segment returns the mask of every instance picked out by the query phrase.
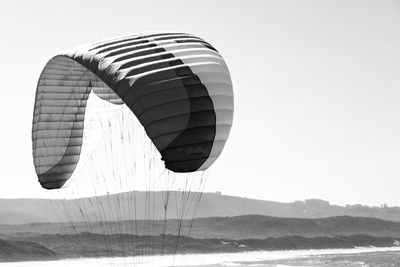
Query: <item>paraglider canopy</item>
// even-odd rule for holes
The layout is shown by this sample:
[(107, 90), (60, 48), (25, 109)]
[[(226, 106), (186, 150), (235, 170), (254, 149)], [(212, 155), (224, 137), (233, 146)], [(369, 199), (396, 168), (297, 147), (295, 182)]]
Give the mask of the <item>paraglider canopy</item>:
[(34, 110), (32, 133), (34, 166), (42, 187), (49, 189), (61, 188), (74, 172), (81, 155), (85, 130), (85, 110), (89, 95), (93, 93), (105, 101), (117, 105), (125, 105), (133, 112), (160, 153), (166, 168), (174, 172), (193, 172), (207, 169), (220, 156), (230, 131), (233, 115), (233, 90), (229, 72), (225, 62), (217, 50), (204, 40), (193, 35), (180, 33), (155, 33), (129, 36), (77, 47), (52, 57), (44, 68), (38, 82)]

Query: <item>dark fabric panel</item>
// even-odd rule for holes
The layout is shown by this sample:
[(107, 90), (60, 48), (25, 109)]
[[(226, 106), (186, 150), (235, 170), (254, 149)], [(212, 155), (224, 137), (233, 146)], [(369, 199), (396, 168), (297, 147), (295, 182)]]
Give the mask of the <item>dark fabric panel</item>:
[[(110, 45), (114, 45), (120, 43), (133, 40), (140, 40), (145, 38), (163, 36), (171, 35), (175, 35), (178, 33), (159, 33), (155, 34), (139, 35), (135, 35), (131, 37), (123, 38), (119, 40), (115, 41), (110, 41), (100, 45), (96, 45), (92, 48), (88, 50), (90, 51), (104, 47), (106, 47)], [(181, 35), (187, 35), (185, 34), (181, 33), (183, 34)]]
[[(198, 78), (197, 88), (196, 86), (197, 91), (191, 92), (192, 85), (186, 83), (182, 81), (184, 86), (187, 90), (191, 108), (189, 121), (187, 127), (174, 141), (169, 144), (167, 148), (161, 151), (162, 158), (165, 162), (167, 168), (177, 172), (189, 172), (196, 171), (204, 162), (210, 154), (212, 147), (212, 142), (214, 139), (216, 131), (216, 116), (213, 110), (213, 104), (210, 97), (196, 97), (199, 90), (203, 89), (202, 92), (204, 95), (208, 95), (207, 89)], [(179, 75), (184, 75), (191, 69), (187, 67), (189, 70), (180, 69), (177, 73)], [(197, 128), (204, 123), (205, 120), (210, 126), (207, 127)], [(175, 153), (171, 153), (171, 149), (178, 147), (180, 148), (172, 150)], [(198, 111), (208, 110), (211, 112), (198, 112)], [(173, 162), (175, 163), (169, 166), (169, 162)], [(195, 161), (192, 159), (198, 159)]]
[[(202, 40), (200, 41), (199, 39), (199, 43), (200, 43), (206, 47), (217, 52), (218, 52), (212, 45)], [(190, 40), (176, 40), (177, 43), (189, 43), (193, 41)]]
[[(123, 53), (145, 48), (148, 47), (153, 47), (157, 46), (157, 44), (153, 42), (156, 41), (166, 41), (170, 40), (173, 41), (178, 37), (174, 36), (167, 36), (165, 37), (154, 38), (154, 39), (155, 40), (150, 42), (147, 40), (140, 40), (142, 39), (131, 41), (132, 42), (127, 41), (126, 43), (118, 44), (113, 46), (109, 46), (96, 52), (96, 54), (102, 54), (100, 53), (111, 52), (104, 57), (108, 57), (116, 55)], [(210, 45), (209, 44), (199, 39), (195, 38), (191, 36), (184, 36), (184, 35), (177, 38), (182, 39), (183, 39), (182, 42), (185, 38), (189, 40), (185, 40), (187, 42), (198, 42)], [(178, 40), (176, 42), (180, 41), (182, 40)], [(127, 49), (122, 49), (125, 48)]]
[(165, 62), (160, 62), (151, 64), (141, 67), (136, 68), (128, 72), (126, 76), (131, 76), (154, 70), (158, 69), (165, 68), (182, 64), (181, 60), (177, 59), (173, 59)]
[[(132, 46), (137, 46), (141, 47), (140, 44), (148, 44), (148, 41), (144, 40), (134, 40), (136, 41), (126, 42), (128, 43), (119, 44), (112, 46), (107, 46), (107, 47), (96, 52), (96, 54), (99, 54), (112, 51), (113, 50), (122, 48)], [(106, 55), (109, 56), (109, 54)]]
[(67, 173), (61, 176), (66, 176), (66, 178), (62, 179), (60, 178), (56, 180), (53, 179), (54, 175), (52, 174), (40, 174), (38, 177), (40, 182), (42, 187), (49, 190), (52, 189), (58, 189), (62, 187), (67, 181), (70, 177), (71, 176)]
[[(175, 57), (171, 54), (164, 54), (162, 55), (156, 55), (143, 58), (139, 59), (133, 59), (130, 61), (121, 65), (120, 69), (124, 69), (135, 66), (141, 64), (152, 62), (164, 59), (173, 58)], [(122, 60), (123, 60), (123, 58), (119, 58), (115, 60), (114, 61), (114, 62), (118, 62)]]
[(190, 170), (193, 170), (194, 171), (198, 169), (198, 166), (200, 166), (208, 159), (206, 158), (201, 158), (199, 159), (190, 159), (183, 161), (179, 161), (173, 162), (175, 161), (165, 161), (165, 167), (170, 170), (172, 170), (175, 172), (182, 172), (182, 173), (186, 172), (190, 172)]
[[(138, 52), (133, 52), (140, 48), (145, 48), (146, 44), (142, 44), (138, 47), (130, 47), (110, 53), (106, 56), (116, 56), (120, 53), (132, 52), (128, 55), (118, 58), (118, 60), (127, 60), (132, 57), (132, 62), (126, 63), (122, 67), (131, 67), (146, 62), (153, 62), (148, 59), (134, 61), (136, 57), (150, 55), (154, 53), (167, 53), (162, 56), (152, 57), (154, 64), (131, 70), (126, 77), (154, 70), (159, 70), (139, 78), (131, 85), (123, 80), (115, 81), (106, 70), (101, 73), (98, 68), (98, 62), (81, 62), (88, 66), (91, 71), (101, 75), (102, 79), (116, 92), (139, 119), (144, 126), (149, 137), (154, 138), (164, 135), (164, 138), (158, 138), (155, 144), (165, 162), (174, 161), (172, 171), (187, 172), (196, 171), (204, 162), (211, 151), (213, 138), (215, 137), (216, 127), (215, 128), (216, 118), (212, 101), (208, 94), (207, 88), (203, 85), (195, 73), (179, 59), (174, 59), (173, 54), (167, 52), (161, 47)], [(166, 62), (155, 62), (166, 58), (172, 59)], [(79, 63), (82, 58), (77, 57), (76, 59)], [(165, 98), (165, 94), (169, 95), (169, 99)], [(122, 45), (117, 48), (126, 47)], [(149, 43), (148, 47), (153, 46)]]
[[(141, 51), (133, 52), (137, 50), (138, 49), (132, 48), (130, 49), (132, 53), (127, 55), (121, 56), (114, 60), (114, 62), (118, 62), (124, 60), (126, 60), (132, 58), (146, 56), (151, 55), (157, 53), (166, 52), (161, 48), (155, 46), (149, 46), (151, 47), (156, 47), (153, 49), (149, 49)], [(127, 52), (129, 52), (128, 50)]]
[[(106, 58), (115, 56), (120, 55), (124, 53), (127, 53), (136, 51), (141, 50), (147, 48), (157, 47), (157, 45), (153, 43), (150, 43), (144, 42), (144, 44), (132, 46), (128, 46), (123, 49), (119, 49), (115, 51), (112, 51), (104, 56)], [(153, 51), (152, 49), (151, 51)]]
[(135, 81), (135, 86), (139, 86), (151, 83), (164, 81), (173, 78), (186, 76), (190, 75), (194, 75), (193, 74), (189, 67), (185, 66), (179, 66), (179, 67), (172, 69), (163, 69), (159, 71), (150, 74), (142, 77)]

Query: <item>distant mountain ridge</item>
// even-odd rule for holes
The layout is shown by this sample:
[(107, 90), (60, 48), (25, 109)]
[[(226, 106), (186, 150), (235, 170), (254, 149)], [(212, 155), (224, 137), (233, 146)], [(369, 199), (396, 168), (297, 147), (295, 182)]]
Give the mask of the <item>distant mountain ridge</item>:
[[(196, 217), (217, 217), (236, 216), (254, 214), (277, 217), (298, 218), (321, 218), (337, 216), (368, 217), (376, 218), (384, 220), (400, 222), (400, 207), (371, 207), (359, 205), (350, 205), (344, 206), (332, 205), (328, 202), (323, 200), (313, 199), (288, 203), (260, 200), (224, 195), (217, 193), (204, 193), (198, 206), (196, 213)], [(74, 200), (58, 200), (38, 199), (0, 199), (0, 224), (23, 224), (37, 222), (83, 221), (82, 216)], [(105, 201), (112, 198), (115, 204), (117, 201), (126, 201), (134, 195), (135, 203), (135, 211), (138, 219), (145, 218), (145, 209), (146, 197), (151, 196), (154, 200), (153, 204), (155, 219), (162, 219), (164, 214), (163, 197), (164, 192), (147, 192), (134, 191), (108, 196), (103, 196), (96, 198), (87, 198), (79, 200), (80, 204), (85, 206), (88, 218), (94, 220), (100, 217), (98, 213), (100, 208), (96, 201)], [(167, 218), (172, 219), (178, 217), (174, 213), (175, 207), (181, 205), (180, 201), (182, 192), (176, 191), (170, 193), (170, 197)], [(112, 218), (108, 212), (117, 212), (119, 207), (112, 207), (104, 210), (103, 218)], [(127, 212), (129, 208), (125, 206), (125, 210), (121, 211), (120, 218)], [(68, 218), (65, 217), (65, 207), (70, 213)], [(60, 211), (57, 215), (53, 207)]]

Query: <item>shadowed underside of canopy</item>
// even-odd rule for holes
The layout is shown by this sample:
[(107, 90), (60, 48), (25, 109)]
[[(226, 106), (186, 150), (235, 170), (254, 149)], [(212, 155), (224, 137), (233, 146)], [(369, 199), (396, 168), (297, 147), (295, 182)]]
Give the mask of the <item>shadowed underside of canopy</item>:
[(56, 56), (49, 61), (42, 72), (37, 87), (32, 131), (33, 153), (35, 168), (42, 186), (49, 189), (60, 188), (73, 174), (82, 151), (86, 103), (90, 93), (94, 92), (102, 99), (113, 104), (125, 104), (133, 112), (160, 153), (167, 169), (177, 172), (191, 172), (207, 169), (221, 153), (229, 134), (233, 116), (233, 94), (231, 81), (228, 69), (223, 59), (213, 47), (202, 39), (188, 34), (161, 33), (159, 34), (136, 35), (78, 47)]

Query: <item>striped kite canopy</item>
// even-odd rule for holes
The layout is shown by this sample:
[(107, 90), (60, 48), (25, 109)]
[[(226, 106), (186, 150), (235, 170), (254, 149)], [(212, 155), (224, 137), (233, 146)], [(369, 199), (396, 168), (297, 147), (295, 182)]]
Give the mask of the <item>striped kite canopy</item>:
[(124, 104), (133, 112), (160, 153), (167, 169), (176, 172), (192, 172), (208, 169), (221, 153), (229, 134), (233, 117), (233, 95), (231, 79), (226, 63), (216, 49), (204, 40), (193, 35), (180, 33), (156, 33), (129, 36), (80, 46), (59, 54), (50, 59), (41, 73), (37, 87), (34, 109), (32, 133), (34, 166), (42, 187), (49, 189), (60, 188), (72, 175), (78, 163), (83, 143), (85, 112), (89, 94), (93, 92), (102, 99), (116, 105)]

